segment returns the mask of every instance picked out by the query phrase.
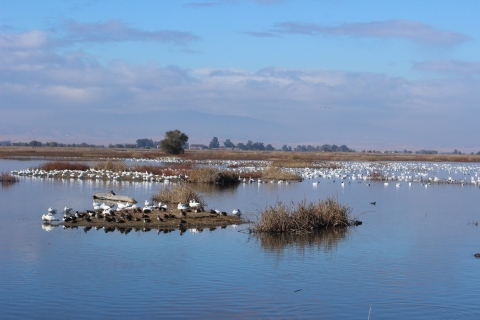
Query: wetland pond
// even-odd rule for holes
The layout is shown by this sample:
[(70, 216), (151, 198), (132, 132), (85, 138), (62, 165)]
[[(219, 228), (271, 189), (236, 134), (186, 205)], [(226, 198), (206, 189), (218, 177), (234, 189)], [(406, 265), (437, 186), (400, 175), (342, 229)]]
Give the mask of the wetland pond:
[[(427, 187), (419, 183), (385, 184), (380, 181), (349, 181), (342, 185), (339, 179), (318, 178), (284, 184), (242, 184), (228, 188), (192, 185), (204, 198), (209, 207), (230, 212), (235, 208), (254, 213), (278, 201), (315, 201), (331, 196), (348, 205), (363, 224), (356, 227), (310, 235), (255, 236), (245, 231), (246, 225), (179, 232), (133, 231), (127, 234), (117, 231), (69, 229), (42, 226), (41, 216), (50, 206), (60, 210), (66, 205), (76, 210), (91, 209), (93, 193), (113, 190), (119, 194), (130, 195), (142, 203), (166, 184), (157, 182), (129, 182), (21, 177), (18, 183), (1, 185), (0, 262), (0, 304), (3, 319), (16, 318), (84, 319), (209, 318), (215, 319), (238, 318), (391, 319), (480, 319), (480, 260), (473, 255), (480, 251), (480, 187), (470, 184), (432, 184)], [(19, 170), (39, 165), (41, 161), (0, 160), (0, 171)], [(312, 181), (320, 182), (314, 187)]]

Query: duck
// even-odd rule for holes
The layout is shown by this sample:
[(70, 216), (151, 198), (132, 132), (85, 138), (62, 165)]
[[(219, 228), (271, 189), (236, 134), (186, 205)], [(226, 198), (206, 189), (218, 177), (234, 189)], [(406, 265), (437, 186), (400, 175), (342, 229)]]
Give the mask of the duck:
[(242, 214), (240, 210), (241, 209), (234, 209), (232, 212), (233, 215), (240, 216)]

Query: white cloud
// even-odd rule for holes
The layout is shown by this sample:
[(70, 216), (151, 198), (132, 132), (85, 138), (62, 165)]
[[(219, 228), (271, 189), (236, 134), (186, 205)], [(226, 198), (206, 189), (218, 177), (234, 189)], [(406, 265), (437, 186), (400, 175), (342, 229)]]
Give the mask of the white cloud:
[(413, 68), (420, 71), (424, 71), (440, 73), (455, 74), (465, 76), (469, 76), (476, 75), (480, 74), (480, 61), (475, 61), (471, 62), (455, 60), (432, 60), (428, 61), (425, 61), (414, 64)]
[[(417, 144), (421, 147), (432, 148), (438, 143), (460, 148), (460, 142), (474, 144), (480, 130), (473, 122), (478, 118), (480, 95), (478, 89), (480, 79), (446, 79), (426, 81), (413, 81), (376, 73), (361, 73), (316, 69), (302, 69), (266, 68), (255, 72), (239, 69), (184, 69), (177, 67), (160, 67), (156, 64), (134, 65), (117, 60), (104, 67), (81, 52), (72, 52), (62, 55), (50, 51), (40, 45), (24, 45), (26, 36), (19, 35), (15, 50), (5, 50), (0, 58), (0, 107), (2, 114), (0, 121), (3, 132), (18, 133), (12, 123), (22, 123), (22, 130), (40, 132), (39, 126), (57, 127), (62, 122), (61, 133), (69, 130), (88, 133), (98, 129), (99, 122), (92, 119), (103, 119), (101, 130), (107, 135), (140, 137), (150, 130), (162, 130), (166, 125), (183, 127), (198, 135), (215, 136), (228, 136), (232, 139), (264, 141), (268, 139), (284, 139), (285, 143), (318, 140), (319, 144), (328, 143), (347, 144), (348, 146), (365, 145), (373, 142), (388, 146), (402, 144)], [(125, 119), (140, 118), (145, 115), (145, 123), (130, 123)], [(469, 127), (468, 131), (457, 131), (457, 127)], [(38, 121), (38, 114), (45, 114), (43, 121)], [(214, 120), (227, 121), (220, 126)], [(234, 127), (237, 120), (241, 127)]]
[(329, 26), (311, 23), (289, 22), (278, 23), (275, 27), (274, 32), (309, 35), (341, 35), (357, 37), (368, 37), (384, 39), (396, 38), (405, 39), (424, 44), (447, 46), (457, 45), (470, 39), (469, 37), (463, 34), (450, 31), (445, 31), (439, 30), (431, 26), (417, 21), (407, 20), (391, 20), (387, 21), (376, 21), (364, 23), (349, 23), (336, 26)]

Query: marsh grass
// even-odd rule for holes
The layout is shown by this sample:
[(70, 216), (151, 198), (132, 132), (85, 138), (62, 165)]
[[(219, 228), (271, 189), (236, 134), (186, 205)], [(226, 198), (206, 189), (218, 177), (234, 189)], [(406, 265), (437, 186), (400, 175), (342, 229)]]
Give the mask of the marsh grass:
[(239, 177), (238, 173), (231, 171), (206, 167), (204, 168), (200, 168), (192, 170), (189, 175), (188, 182), (195, 183), (220, 184), (224, 185), (227, 184), (233, 184), (239, 182)]
[(342, 166), (336, 163), (330, 162), (321, 162), (313, 160), (309, 160), (308, 159), (304, 160), (275, 160), (272, 165), (276, 167), (291, 168), (310, 168), (331, 169), (340, 169)]
[(382, 172), (374, 171), (375, 172), (371, 172), (368, 176), (368, 179), (373, 180), (387, 180), (387, 178)]
[(265, 169), (265, 170), (262, 177), (264, 179), (287, 180), (302, 180), (302, 178), (300, 175), (282, 170), (279, 168), (274, 166), (270, 166)]
[(337, 199), (332, 196), (324, 200), (320, 200), (316, 203), (311, 202), (307, 203), (305, 199), (295, 204), (293, 202), (289, 205), (278, 200), (274, 206), (270, 206), (261, 211), (261, 215), (258, 220), (252, 223), (251, 232), (257, 232), (280, 233), (297, 233), (318, 231), (336, 227), (346, 227), (354, 224), (354, 219), (350, 215), (350, 207), (339, 203)]
[(2, 172), (0, 176), (0, 182), (3, 184), (8, 184), (15, 183), (19, 181), (19, 178), (7, 172)]
[(84, 163), (75, 163), (64, 161), (55, 161), (51, 162), (47, 162), (39, 166), (38, 165), (38, 169), (47, 171), (58, 170), (79, 170), (83, 171), (87, 170), (91, 167), (90, 166)]
[(107, 159), (107, 160), (95, 162), (92, 166), (95, 170), (103, 170), (108, 171), (119, 172), (128, 171), (129, 169), (128, 167), (123, 160), (115, 160)]
[(152, 196), (152, 200), (158, 202), (173, 204), (183, 203), (188, 205), (190, 200), (194, 200), (200, 203), (204, 208), (207, 204), (204, 199), (200, 195), (186, 185), (186, 184), (182, 184), (178, 186), (173, 188), (168, 187), (160, 190), (154, 195)]

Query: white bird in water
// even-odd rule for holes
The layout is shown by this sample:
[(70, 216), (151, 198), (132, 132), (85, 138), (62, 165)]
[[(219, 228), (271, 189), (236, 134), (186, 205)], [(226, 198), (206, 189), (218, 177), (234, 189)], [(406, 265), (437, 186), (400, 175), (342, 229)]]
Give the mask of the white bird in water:
[(52, 215), (54, 214), (48, 213), (50, 214), (46, 214), (42, 215), (42, 220), (47, 222), (58, 221), (60, 220), (58, 219), (57, 219)]
[(65, 212), (63, 213), (70, 213), (73, 209), (69, 207), (67, 205), (65, 206), (63, 211)]
[(49, 207), (48, 209), (48, 213), (51, 214), (56, 214), (57, 212), (57, 210), (52, 208), (53, 207)]
[(232, 212), (233, 215), (240, 216), (242, 214), (240, 210), (241, 209), (234, 209)]

